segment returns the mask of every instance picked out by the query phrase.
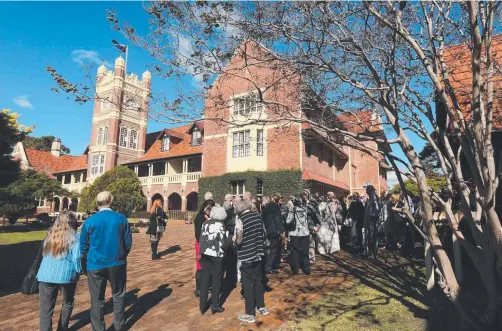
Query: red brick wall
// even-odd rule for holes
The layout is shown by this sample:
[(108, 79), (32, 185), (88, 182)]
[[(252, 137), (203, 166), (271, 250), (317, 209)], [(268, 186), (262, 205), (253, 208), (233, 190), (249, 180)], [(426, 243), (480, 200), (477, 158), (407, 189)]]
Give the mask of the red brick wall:
[[(379, 188), (379, 165), (378, 161), (371, 156), (363, 152), (357, 150), (353, 150), (353, 160), (354, 164), (357, 168), (355, 179), (353, 182), (354, 188), (359, 190), (357, 191), (361, 193), (366, 182), (370, 182), (377, 190), (380, 195), (380, 188), (382, 185), (382, 181)], [(365, 142), (364, 144), (372, 148), (376, 148), (376, 143), (372, 142)]]
[[(303, 168), (303, 170), (307, 170), (328, 178), (334, 179), (334, 175), (335, 167), (334, 162), (330, 168), (328, 160), (331, 156), (330, 149), (324, 144), (320, 145), (315, 141), (306, 141), (302, 139)], [(306, 144), (310, 144), (312, 153), (309, 158), (306, 152)], [(322, 159), (320, 158), (322, 153)]]
[(267, 166), (268, 170), (293, 169), (300, 169), (300, 147), (299, 142), (300, 126), (296, 125), (292, 125), (288, 128), (272, 128), (267, 130), (267, 135), (268, 139), (266, 149), (267, 147)]
[(226, 173), (227, 142), (227, 141), (226, 135), (225, 137), (206, 139), (204, 142), (203, 150), (202, 173), (203, 176), (214, 176), (221, 175)]

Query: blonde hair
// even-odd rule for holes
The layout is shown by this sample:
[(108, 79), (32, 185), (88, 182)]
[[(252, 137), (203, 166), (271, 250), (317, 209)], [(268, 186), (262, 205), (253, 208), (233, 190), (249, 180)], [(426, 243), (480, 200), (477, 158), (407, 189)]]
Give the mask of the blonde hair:
[(152, 214), (156, 213), (157, 208), (162, 204), (162, 200), (160, 199), (156, 199), (153, 203), (151, 209), (150, 208), (150, 213)]
[(392, 194), (391, 198), (393, 203), (396, 204), (398, 203), (400, 199), (400, 195), (398, 194)]
[(51, 228), (48, 232), (44, 242), (43, 255), (45, 256), (50, 254), (54, 257), (62, 257), (67, 255), (70, 248), (74, 242), (76, 237), (77, 219), (74, 213), (67, 211), (62, 211), (59, 215)]

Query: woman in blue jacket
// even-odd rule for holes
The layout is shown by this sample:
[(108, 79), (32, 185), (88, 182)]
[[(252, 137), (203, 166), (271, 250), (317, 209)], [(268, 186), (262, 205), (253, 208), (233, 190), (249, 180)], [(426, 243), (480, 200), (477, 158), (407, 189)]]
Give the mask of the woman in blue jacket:
[(67, 330), (74, 304), (74, 295), (78, 278), (78, 274), (81, 270), (81, 258), (79, 240), (79, 233), (76, 231), (78, 226), (76, 216), (71, 212), (65, 211), (60, 213), (53, 226), (48, 232), (44, 241), (43, 252), (43, 258), (37, 276), (39, 282), (40, 312), (40, 331), (52, 330), (52, 317), (57, 296), (59, 289), (62, 288), (63, 304), (57, 330)]

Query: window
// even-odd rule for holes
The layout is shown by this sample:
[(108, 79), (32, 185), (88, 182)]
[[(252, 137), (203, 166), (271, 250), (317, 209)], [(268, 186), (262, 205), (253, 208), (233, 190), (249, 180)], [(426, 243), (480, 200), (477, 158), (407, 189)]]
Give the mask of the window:
[(137, 132), (136, 130), (132, 130), (130, 131), (129, 144), (129, 148), (134, 149), (138, 148), (137, 147)]
[(71, 174), (66, 174), (64, 177), (64, 184), (70, 184), (71, 182)]
[(312, 145), (309, 143), (305, 143), (305, 150), (308, 158), (309, 157), (312, 155)]
[(256, 195), (259, 196), (263, 196), (264, 193), (263, 192), (264, 187), (263, 182), (261, 179), (257, 179), (256, 191)]
[(125, 127), (121, 127), (120, 130), (119, 146), (122, 147), (127, 147), (127, 143), (128, 129)]
[(165, 162), (157, 162), (153, 164), (153, 176), (160, 176), (165, 175)]
[(189, 158), (188, 161), (188, 171), (189, 173), (196, 172), (200, 172), (201, 170), (201, 161), (202, 161), (201, 157), (196, 157), (194, 158)]
[(168, 137), (167, 135), (162, 138), (162, 145), (161, 150), (162, 152), (169, 151), (170, 143), (169, 135)]
[(248, 131), (250, 130), (233, 133), (233, 156), (234, 158), (239, 157), (246, 157), (250, 155), (250, 131)]
[(192, 146), (200, 146), (202, 143), (202, 138), (201, 131), (197, 129), (194, 129), (192, 132)]
[(62, 175), (58, 175), (57, 177), (57, 181), (63, 183), (63, 176)]
[(96, 176), (102, 174), (104, 171), (104, 160), (105, 156), (103, 155), (93, 155), (92, 158), (91, 170), (91, 174), (92, 176)]
[(257, 130), (257, 155), (259, 156), (263, 156), (263, 130)]
[(75, 183), (80, 183), (81, 179), (81, 177), (82, 173), (75, 173), (74, 175), (75, 179)]
[(234, 195), (238, 195), (242, 197), (245, 191), (244, 181), (232, 181), (231, 184), (231, 194)]
[(103, 139), (103, 145), (107, 145), (108, 139), (108, 126), (105, 126), (104, 130)]
[(333, 166), (333, 162), (334, 156), (332, 151), (330, 151), (329, 154), (328, 159), (328, 163), (329, 167), (332, 167)]
[(103, 129), (101, 128), (99, 128), (98, 133), (97, 141), (97, 145), (100, 146), (102, 143), (103, 133)]
[(234, 102), (234, 115), (238, 115), (247, 116), (251, 114), (256, 112), (261, 113), (263, 109), (263, 105), (258, 101), (258, 94), (252, 94), (247, 96), (235, 99)]

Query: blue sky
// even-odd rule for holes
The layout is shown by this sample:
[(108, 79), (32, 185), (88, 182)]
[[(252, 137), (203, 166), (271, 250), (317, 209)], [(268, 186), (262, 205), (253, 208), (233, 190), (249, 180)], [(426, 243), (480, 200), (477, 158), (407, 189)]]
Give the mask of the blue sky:
[[(113, 63), (119, 53), (111, 42), (112, 38), (126, 44), (126, 40), (119, 33), (112, 30), (106, 18), (106, 9), (116, 9), (118, 14), (140, 30), (147, 28), (147, 21), (142, 2), (0, 2), (0, 71), (0, 108), (7, 108), (22, 115), (19, 121), (23, 124), (36, 126), (33, 136), (52, 135), (61, 138), (63, 143), (71, 149), (72, 154), (81, 154), (89, 142), (93, 104), (78, 105), (62, 93), (58, 95), (49, 89), (56, 85), (45, 69), (49, 64), (57, 69), (64, 77), (73, 82), (89, 82), (84, 80), (84, 73), (77, 60), (95, 61), (94, 73), (101, 59)], [(131, 46), (129, 51), (128, 72), (135, 72), (139, 77), (151, 62), (149, 54), (137, 47)], [(152, 90), (156, 91), (168, 90), (170, 84), (154, 77)], [(148, 124), (148, 132), (159, 130), (167, 125), (150, 120)]]

